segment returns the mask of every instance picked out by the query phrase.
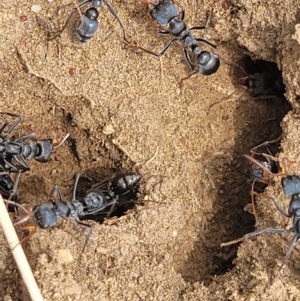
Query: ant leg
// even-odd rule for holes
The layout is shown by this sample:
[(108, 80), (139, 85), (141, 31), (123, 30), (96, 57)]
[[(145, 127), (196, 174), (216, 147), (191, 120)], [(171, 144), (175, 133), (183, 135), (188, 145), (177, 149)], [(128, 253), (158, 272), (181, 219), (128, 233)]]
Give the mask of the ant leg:
[(199, 73), (198, 72), (197, 70), (194, 70), (190, 75), (186, 77), (181, 79), (179, 82), (179, 87), (181, 88), (183, 84), (183, 81), (190, 79), (191, 77)]
[[(184, 21), (185, 15), (185, 10), (182, 8), (181, 16), (180, 17), (181, 21)], [(173, 2), (175, 3), (174, 0)], [(179, 7), (181, 8), (180, 5)]]
[(242, 87), (243, 89), (241, 93), (240, 93), (236, 96), (232, 98), (235, 92), (232, 93), (228, 96), (224, 98), (217, 102), (216, 102), (209, 106), (207, 113), (208, 116), (211, 112), (211, 110), (218, 106), (226, 104), (230, 102), (232, 102), (236, 101), (244, 94), (247, 89), (243, 85)]
[(58, 197), (60, 200), (61, 202), (61, 196), (60, 189), (58, 185), (55, 185), (48, 196), (48, 200), (52, 201), (54, 199), (52, 199), (55, 192), (57, 193)]
[(173, 39), (167, 43), (159, 54), (156, 53), (139, 46), (132, 46), (136, 49), (140, 49), (146, 52), (159, 58), (160, 57), (166, 52), (173, 42), (177, 40), (175, 37), (174, 39)]
[(254, 179), (251, 186), (251, 192), (250, 190), (251, 197), (252, 209), (255, 220), (255, 226), (256, 228), (257, 224), (258, 217), (255, 204), (254, 195), (258, 195), (257, 194), (254, 190), (254, 186), (256, 182), (257, 179)]
[(257, 149), (265, 146), (265, 147), (269, 146), (269, 145), (277, 142), (280, 141), (281, 137), (282, 139), (282, 134), (277, 138), (273, 140), (267, 141), (266, 141), (252, 148), (250, 151), (251, 152)]
[(293, 166), (291, 165), (296, 163), (297, 162), (289, 160), (288, 158), (284, 157), (282, 160), (282, 174), (287, 175), (287, 167), (288, 167), (292, 170), (295, 175), (296, 173), (296, 172)]
[(109, 218), (115, 208), (116, 205), (118, 200), (118, 195), (114, 200), (114, 202), (113, 202), (111, 207), (108, 212), (106, 216), (106, 218)]
[[(20, 123), (23, 119), (20, 115), (9, 113), (0, 112), (0, 114), (4, 114), (8, 115), (12, 117), (16, 117), (17, 119), (11, 126), (9, 130), (6, 133), (7, 136), (11, 134), (14, 130)], [(8, 123), (7, 123), (6, 119), (3, 118), (4, 121), (5, 119), (6, 124), (0, 129), (0, 133)]]
[(195, 38), (196, 41), (201, 42), (207, 44), (216, 49), (219, 47), (205, 39), (201, 38)]
[(155, 5), (152, 1), (148, 0), (138, 0), (139, 2), (149, 5), (149, 7), (151, 7)]
[[(88, 4), (93, 2), (93, 0), (86, 0), (84, 1), (78, 5), (77, 4), (78, 8), (81, 8), (87, 5)], [(75, 10), (76, 12), (76, 7)]]
[(13, 159), (19, 164), (21, 168), (19, 169), (17, 167), (17, 171), (19, 171), (21, 169), (24, 171), (27, 170), (31, 169), (30, 168), (26, 160), (22, 154), (18, 154), (20, 155), (13, 155)]
[[(272, 173), (273, 176), (279, 176), (284, 177), (288, 175), (287, 168), (288, 167), (289, 167), (295, 175), (296, 172), (293, 166), (291, 165), (297, 163), (294, 161), (292, 161), (285, 157), (281, 160), (282, 169), (281, 172), (277, 173)], [(267, 158), (269, 158), (274, 161), (280, 162), (278, 158), (265, 153), (256, 153), (263, 156)], [(255, 160), (254, 158), (253, 160)]]
[[(3, 160), (5, 164), (6, 165), (1, 166), (2, 168), (10, 171), (11, 172), (18, 172), (20, 171), (16, 166), (5, 159)], [(7, 164), (8, 168), (6, 166)]]
[(124, 42), (125, 40), (128, 44), (129, 42), (127, 39), (124, 26), (120, 19), (119, 18), (119, 17), (113, 7), (105, 0), (104, 1), (105, 5), (106, 5), (111, 13), (115, 18), (118, 22), (122, 29), (123, 32), (123, 36)]
[(188, 29), (191, 30), (201, 30), (209, 28), (210, 25), (212, 20), (213, 8), (212, 9), (210, 13), (207, 18), (205, 25), (199, 26), (194, 26)]
[(87, 235), (86, 236), (84, 245), (80, 254), (77, 260), (78, 263), (87, 245), (89, 239), (92, 233), (92, 227), (88, 224), (83, 223), (78, 220), (76, 220), (76, 223), (87, 228), (89, 228), (89, 231)]
[(3, 124), (0, 129), (0, 135), (2, 133), (4, 129), (7, 125), (8, 123), (6, 119), (0, 115), (0, 120), (4, 121), (3, 122)]
[(281, 270), (283, 266), (287, 261), (289, 257), (290, 256), (292, 251), (296, 244), (298, 239), (298, 236), (296, 235), (294, 235), (293, 239), (286, 254), (282, 263), (279, 269), (279, 271)]
[(196, 70), (195, 69), (193, 65), (189, 54), (187, 50), (187, 49), (184, 48), (184, 55), (185, 59), (189, 66), (192, 71)]
[(287, 232), (291, 232), (288, 230), (282, 229), (270, 228), (266, 228), (261, 230), (260, 230), (249, 233), (240, 238), (230, 241), (226, 242), (221, 244), (221, 247), (232, 245), (237, 243), (240, 242), (246, 238), (249, 238), (254, 237), (260, 235), (264, 233), (270, 233), (283, 234)]
[(103, 205), (99, 208), (98, 208), (93, 211), (89, 211), (88, 210), (87, 215), (94, 215), (101, 212), (102, 211), (108, 207), (114, 205), (116, 202), (115, 198), (114, 200), (110, 201)]
[(36, 135), (37, 134), (33, 132), (28, 134), (27, 134), (20, 137), (14, 140), (14, 142), (20, 142), (26, 139), (35, 137)]
[[(253, 157), (246, 155), (242, 155), (245, 157), (255, 164), (262, 168), (263, 170), (272, 176), (285, 176), (289, 173), (287, 171), (287, 167), (288, 165), (295, 175), (296, 173), (294, 167), (291, 165), (297, 163), (294, 161), (292, 161), (285, 157), (283, 158), (281, 162), (282, 166), (282, 171), (278, 173), (273, 173), (270, 171), (255, 159)], [(270, 159), (278, 162), (279, 160), (278, 158), (265, 153), (261, 153), (253, 152), (252, 150), (252, 154), (255, 154), (263, 156), (267, 159)]]
[(8, 200), (10, 201), (13, 197), (14, 195), (15, 197), (16, 193), (19, 182), (21, 174), (21, 172), (19, 172), (16, 177), (14, 185), (12, 191), (11, 190), (9, 198)]
[(169, 30), (159, 30), (158, 33), (163, 35), (167, 35), (171, 33), (170, 32)]
[[(293, 215), (290, 215), (287, 213), (285, 211), (280, 205), (277, 199), (273, 197), (267, 197), (272, 200), (276, 207), (279, 212), (284, 216), (289, 218)], [(266, 197), (268, 196), (263, 196)]]
[(24, 227), (19, 228), (19, 230), (24, 231), (29, 230), (30, 234), (21, 239), (17, 245), (21, 245), (30, 239), (37, 231), (37, 226), (36, 224), (34, 225), (28, 225)]
[(24, 207), (24, 206), (17, 203), (13, 201), (9, 200), (3, 200), (5, 203), (10, 204), (17, 207), (22, 209), (28, 216), (27, 218), (27, 216), (21, 220), (14, 224), (17, 225), (18, 225), (26, 221), (32, 216), (32, 212), (31, 212)]

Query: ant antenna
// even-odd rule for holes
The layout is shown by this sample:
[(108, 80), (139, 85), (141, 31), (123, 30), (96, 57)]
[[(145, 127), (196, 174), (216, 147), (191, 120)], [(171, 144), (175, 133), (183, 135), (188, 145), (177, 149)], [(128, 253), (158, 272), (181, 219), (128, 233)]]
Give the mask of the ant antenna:
[(67, 133), (66, 135), (59, 144), (53, 147), (53, 151), (54, 150), (59, 147), (70, 137), (70, 133)]
[(76, 192), (80, 176), (80, 173), (76, 173), (74, 184), (72, 194), (72, 200), (73, 202), (76, 198)]

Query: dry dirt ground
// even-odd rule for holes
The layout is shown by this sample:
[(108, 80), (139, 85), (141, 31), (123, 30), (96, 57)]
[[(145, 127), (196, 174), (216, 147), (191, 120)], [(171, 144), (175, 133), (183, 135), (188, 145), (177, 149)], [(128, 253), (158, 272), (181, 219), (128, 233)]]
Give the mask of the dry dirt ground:
[[(68, 131), (72, 138), (58, 149), (47, 164), (31, 163), (31, 170), (22, 175), (19, 191), (27, 208), (44, 202), (53, 185), (59, 184), (66, 198), (70, 195), (74, 173), (79, 172), (96, 183), (121, 171), (137, 171), (143, 175), (139, 198), (145, 202), (124, 216), (101, 225), (91, 221), (93, 234), (79, 264), (77, 260), (84, 242), (84, 230), (74, 224), (65, 232), (63, 223), (48, 231), (41, 230), (23, 245), (45, 300), (128, 300), (132, 301), (165, 300), (205, 301), (214, 300), (299, 300), (300, 259), (299, 246), (295, 248), (288, 263), (278, 271), (292, 236), (264, 235), (235, 246), (220, 248), (220, 243), (240, 236), (254, 230), (254, 218), (244, 208), (250, 201), (248, 178), (248, 163), (242, 156), (260, 142), (276, 138), (283, 132), (280, 155), (299, 162), (299, 73), (300, 59), (299, 0), (268, 1), (242, 0), (207, 1), (181, 0), (180, 4), (186, 9), (186, 23), (191, 26), (205, 22), (207, 12), (214, 6), (213, 22), (211, 28), (196, 34), (218, 44), (221, 66), (217, 73), (208, 77), (197, 75), (179, 85), (180, 80), (189, 74), (180, 45), (175, 43), (160, 60), (150, 55), (129, 49), (123, 43), (120, 27), (104, 5), (100, 10), (100, 29), (91, 42), (82, 47), (73, 38), (76, 15), (61, 37), (48, 41), (47, 34), (61, 28), (73, 6), (63, 4), (61, 0), (12, 1), (2, 0), (0, 4), (0, 50), (1, 111), (21, 114), (24, 120), (16, 135), (32, 130), (41, 138), (51, 138), (57, 143)], [(253, 58), (276, 62), (283, 74), (287, 100), (280, 98), (262, 100), (254, 99), (246, 92), (238, 99), (208, 111), (212, 104), (227, 97), (233, 98), (241, 92), (240, 88), (233, 85), (235, 64), (246, 53)], [(131, 40), (144, 47), (158, 52), (169, 39), (159, 35), (147, 17), (147, 6), (135, 1), (113, 0), (112, 4), (123, 22)], [(4, 238), (1, 233), (0, 274), (0, 297), (4, 300), (29, 300)], [(262, 199), (257, 202), (259, 229), (268, 226), (285, 228), (290, 226), (291, 220), (280, 215), (273, 205)], [(279, 179), (275, 179), (264, 193), (277, 196), (286, 208), (289, 201), (282, 193)], [(40, 4), (41, 10), (37, 15), (31, 11), (32, 4)]]

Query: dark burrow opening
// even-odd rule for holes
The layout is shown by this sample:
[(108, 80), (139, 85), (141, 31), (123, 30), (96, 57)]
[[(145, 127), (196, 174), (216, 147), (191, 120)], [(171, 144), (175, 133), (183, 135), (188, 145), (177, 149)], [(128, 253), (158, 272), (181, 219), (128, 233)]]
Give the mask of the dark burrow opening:
[[(209, 221), (207, 221), (205, 229), (200, 229), (198, 239), (195, 243), (194, 249), (189, 255), (184, 267), (179, 270), (185, 280), (191, 282), (200, 281), (207, 285), (211, 282), (214, 276), (225, 274), (234, 267), (234, 261), (237, 256), (238, 244), (220, 248), (221, 243), (233, 240), (255, 230), (255, 218), (251, 213), (252, 209), (250, 192), (253, 179), (250, 172), (251, 164), (243, 155), (249, 155), (252, 148), (266, 141), (277, 140), (268, 147), (261, 147), (257, 152), (265, 152), (275, 155), (280, 149), (280, 136), (282, 132), (280, 125), (283, 118), (291, 108), (284, 96), (285, 88), (282, 80), (282, 76), (275, 63), (259, 60), (254, 61), (248, 56), (244, 56), (238, 63), (239, 67), (233, 70), (232, 80), (238, 89), (246, 90), (239, 99), (233, 118), (235, 133), (234, 146), (231, 150), (232, 156), (217, 155), (209, 162), (208, 166), (212, 172), (211, 176), (215, 183), (220, 183), (207, 194), (212, 195), (211, 200), (212, 204)], [(215, 113), (225, 116), (228, 103), (224, 103), (221, 109), (217, 109)], [(255, 186), (255, 191), (262, 192), (266, 185), (258, 182)], [(259, 160), (266, 158), (255, 157)], [(241, 85), (247, 87), (241, 89)]]
[[(233, 74), (232, 80), (234, 83), (242, 79), (242, 85), (247, 87), (245, 94), (239, 101), (239, 105), (234, 115), (235, 128), (241, 131), (235, 142), (232, 161), (223, 171), (223, 184), (218, 191), (223, 191), (222, 195), (218, 196), (216, 202), (220, 209), (214, 218), (222, 223), (217, 226), (222, 229), (222, 234), (221, 242), (229, 241), (240, 237), (255, 230), (255, 219), (252, 213), (251, 197), (250, 193), (252, 184), (255, 177), (257, 181), (255, 182), (254, 190), (261, 193), (267, 185), (261, 181), (260, 175), (253, 175), (255, 167), (250, 161), (243, 157), (243, 155), (250, 155), (251, 149), (267, 141), (273, 141), (268, 146), (264, 145), (254, 150), (259, 153), (263, 152), (272, 155), (276, 155), (280, 149), (280, 142), (282, 131), (280, 124), (283, 118), (292, 107), (284, 97), (285, 89), (281, 73), (275, 63), (262, 60), (253, 60), (248, 56), (244, 56), (238, 63), (246, 73), (239, 78), (240, 68), (237, 68)], [(217, 249), (214, 253), (212, 260), (214, 268), (211, 272), (211, 276), (223, 274), (227, 272), (234, 267), (234, 260), (237, 256), (238, 244)], [(257, 160), (261, 160), (268, 165), (267, 158), (252, 154)], [(277, 165), (272, 164), (268, 167), (276, 172)]]
[[(116, 200), (115, 205), (110, 206), (93, 215), (87, 215), (87, 217), (79, 218), (82, 220), (89, 220), (91, 219), (99, 223), (103, 223), (106, 218), (111, 218), (116, 217), (118, 218), (126, 214), (128, 210), (133, 209), (136, 203), (143, 204), (140, 202), (138, 202), (138, 197), (139, 189), (138, 191), (139, 183), (134, 189), (129, 191), (126, 195), (120, 195)], [(76, 195), (76, 198), (81, 201), (87, 194), (89, 190), (93, 189), (97, 183), (101, 183), (101, 181), (83, 176), (81, 176), (78, 183), (78, 187)], [(113, 172), (110, 177), (101, 180), (111, 180), (118, 175), (125, 174), (122, 172)], [(109, 212), (113, 207), (113, 211), (109, 213)], [(106, 197), (108, 195), (105, 193)]]

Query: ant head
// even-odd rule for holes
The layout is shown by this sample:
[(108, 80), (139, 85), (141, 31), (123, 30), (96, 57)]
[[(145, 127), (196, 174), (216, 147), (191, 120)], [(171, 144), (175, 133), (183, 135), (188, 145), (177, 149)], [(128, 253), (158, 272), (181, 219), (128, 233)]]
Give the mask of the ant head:
[(46, 229), (50, 227), (52, 227), (57, 224), (57, 216), (56, 212), (52, 203), (43, 203), (45, 204), (38, 205), (34, 207), (32, 213), (33, 213), (33, 217), (36, 222), (41, 229)]
[[(284, 194), (287, 196), (291, 196), (294, 198), (292, 199), (299, 198), (299, 202), (300, 204), (300, 199), (298, 195), (300, 192), (300, 176), (293, 174), (292, 175), (288, 175), (283, 177), (281, 181), (282, 186)], [(300, 209), (300, 206), (299, 207)]]
[(92, 7), (93, 8), (90, 8), (86, 11), (85, 16), (90, 19), (92, 20), (96, 20), (98, 18), (99, 14), (96, 8)]
[(198, 56), (197, 59), (199, 70), (199, 71), (202, 75), (206, 75), (206, 76), (214, 74), (218, 70), (220, 65), (220, 61), (218, 56), (210, 52), (206, 51), (202, 51)]
[(125, 194), (129, 192), (137, 186), (139, 182), (142, 178), (142, 175), (137, 173), (138, 174), (132, 173), (128, 173), (124, 174), (119, 174), (112, 180), (111, 185), (111, 189), (114, 193), (119, 194)]

